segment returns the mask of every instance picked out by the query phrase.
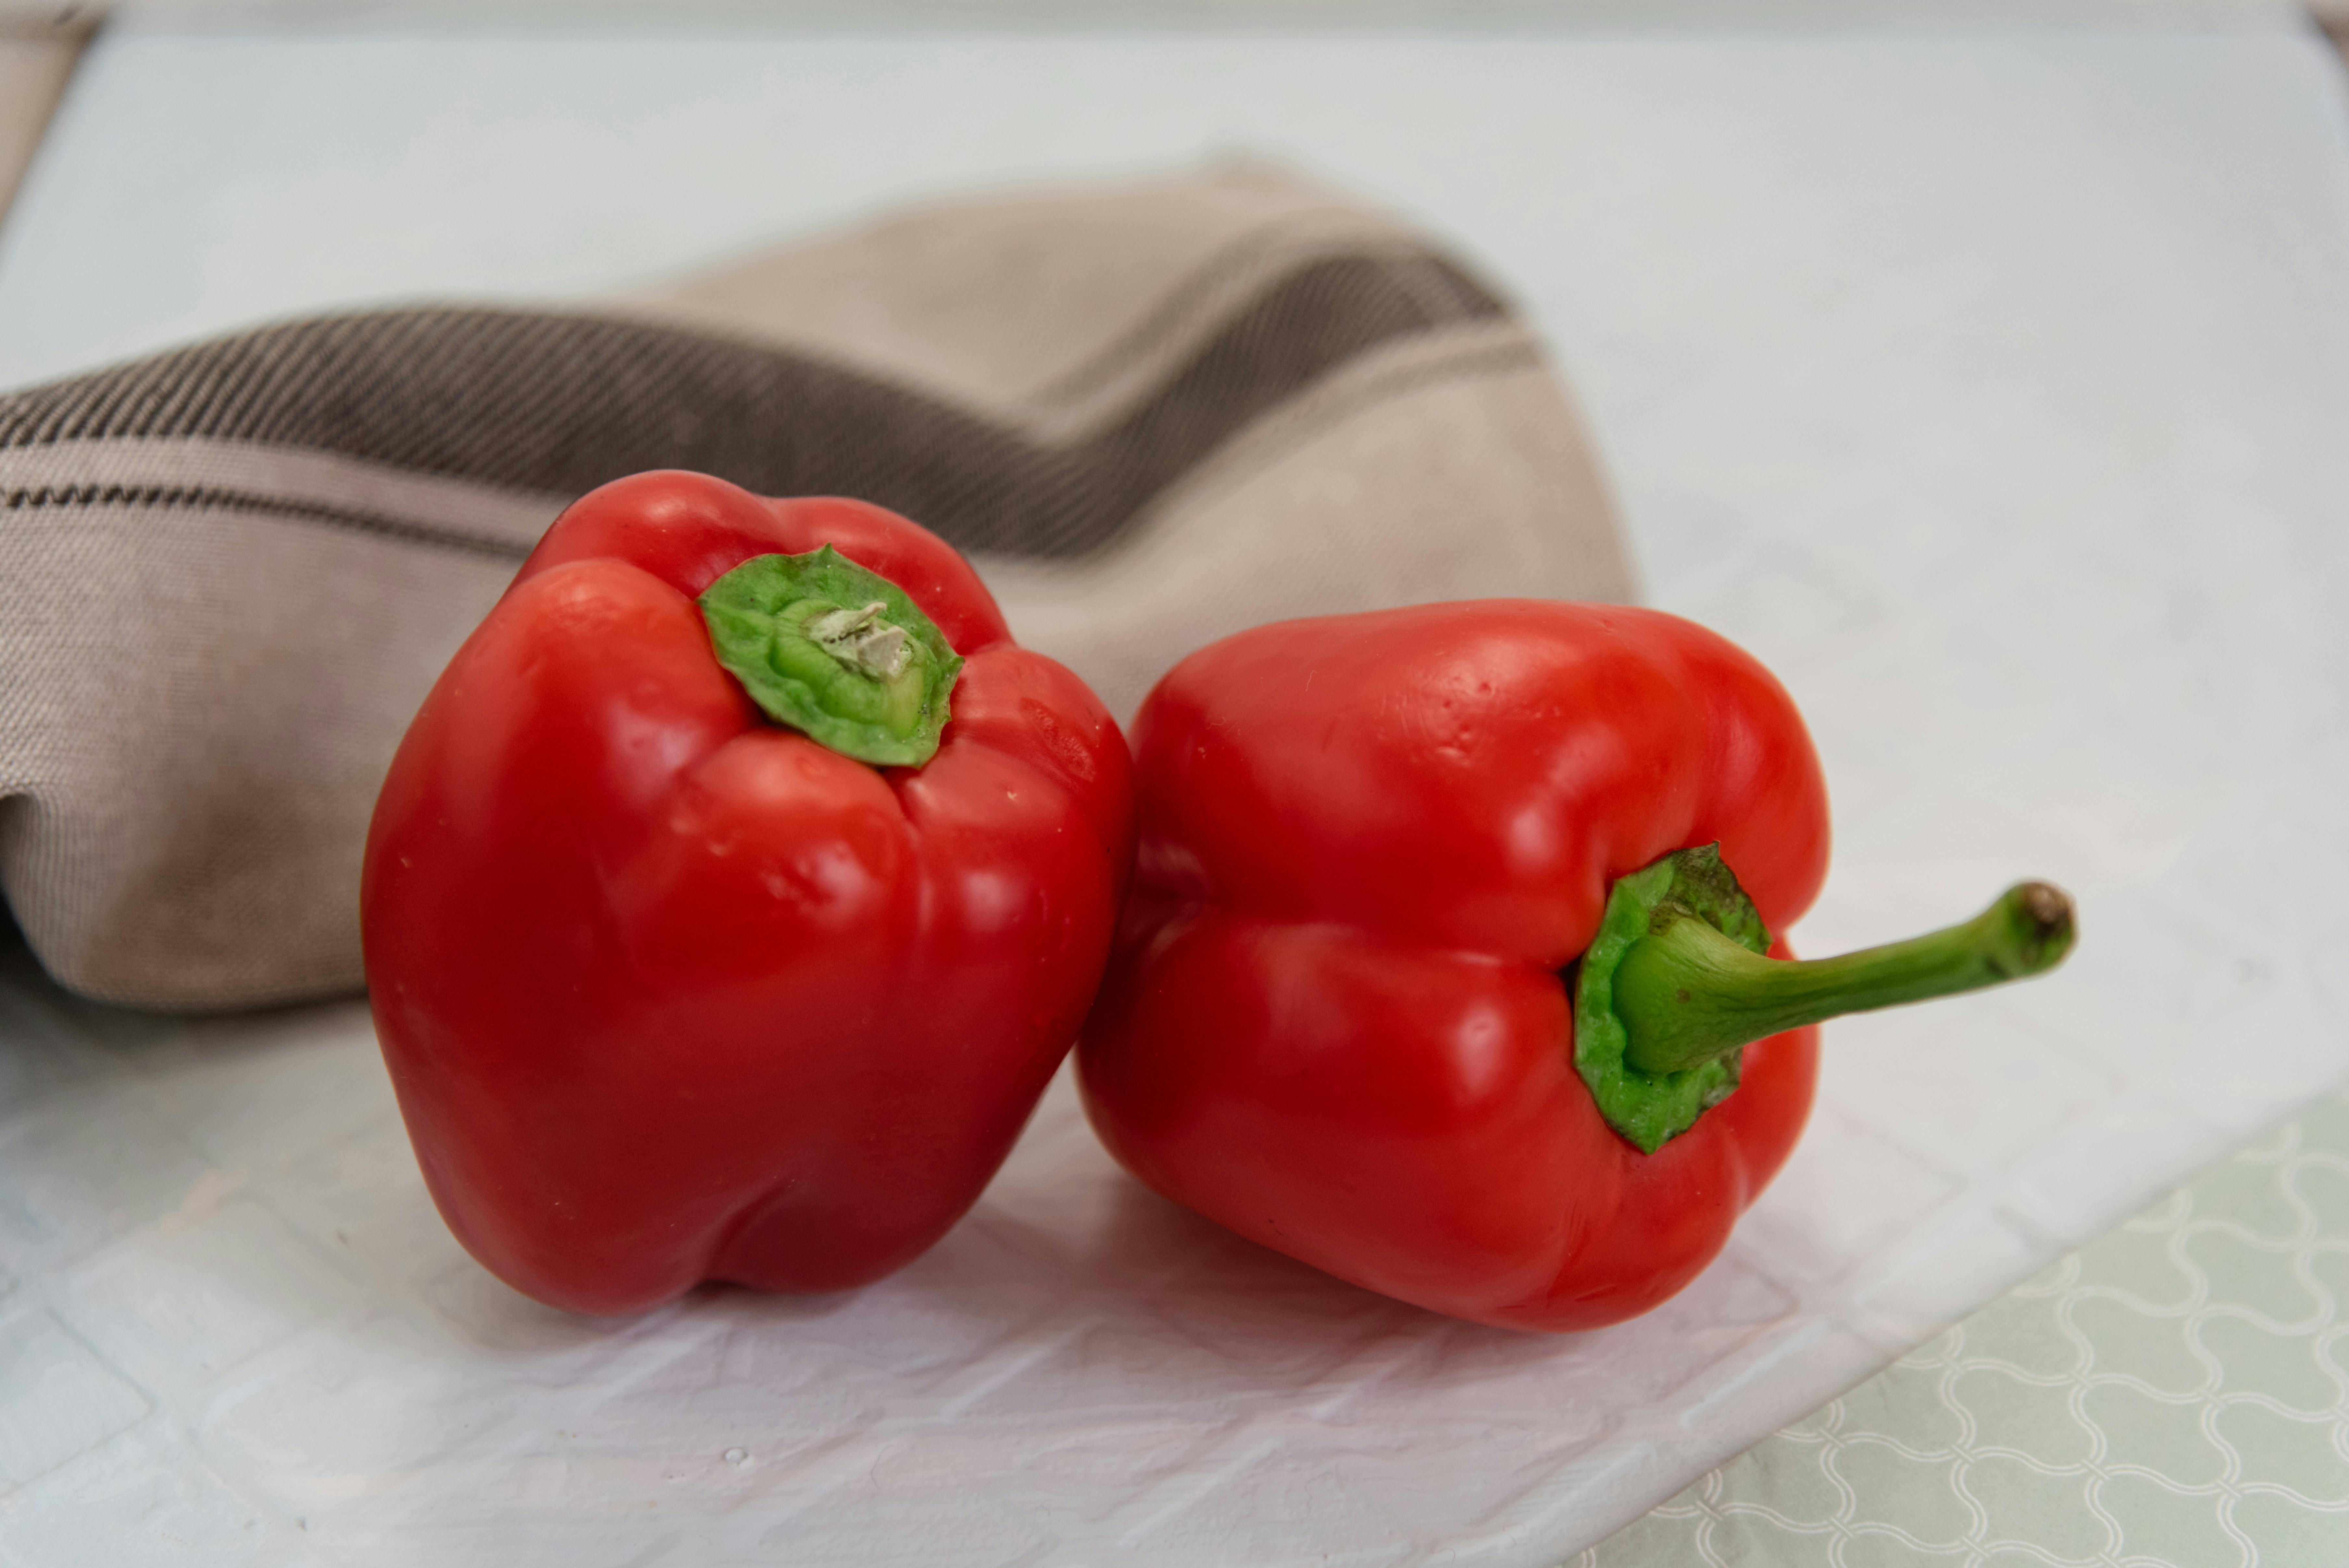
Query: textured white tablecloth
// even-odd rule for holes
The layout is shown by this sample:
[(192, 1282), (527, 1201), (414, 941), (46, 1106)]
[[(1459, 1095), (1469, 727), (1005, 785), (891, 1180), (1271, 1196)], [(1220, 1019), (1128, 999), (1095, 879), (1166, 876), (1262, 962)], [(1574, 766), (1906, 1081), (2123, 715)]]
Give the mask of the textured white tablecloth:
[(0, 991), (0, 1562), (562, 1564), (1557, 1562), (2349, 1075), (2337, 890), (2348, 884), (2349, 119), (2337, 64), (2313, 40), (2256, 16), (2205, 28), (1631, 36), (1007, 38), (315, 36), (119, 31), (99, 44), (0, 242), (0, 385), (254, 319), (367, 298), (592, 292), (910, 196), (1005, 179), (1156, 168), (1230, 149), (1267, 151), (1401, 206), (1457, 239), (1531, 303), (1580, 393), (1655, 603), (1713, 624), (1777, 669), (1812, 721), (1841, 832), (1828, 894), (1795, 936), (1820, 953), (1954, 919), (2020, 874), (2049, 875), (2080, 895), (2085, 940), (2060, 977), (2012, 992), (1831, 1026), (1821, 1105), (1801, 1151), (1710, 1274), (1651, 1318), (1595, 1335), (1542, 1340), (1452, 1324), (1352, 1290), (1230, 1239), (1123, 1179), (1058, 1086), (975, 1215), (916, 1267), (862, 1293), (803, 1301), (708, 1292), (636, 1323), (569, 1320), (515, 1297), (463, 1257), (424, 1199), (358, 1002), (185, 1025), (80, 1007), (16, 964)]

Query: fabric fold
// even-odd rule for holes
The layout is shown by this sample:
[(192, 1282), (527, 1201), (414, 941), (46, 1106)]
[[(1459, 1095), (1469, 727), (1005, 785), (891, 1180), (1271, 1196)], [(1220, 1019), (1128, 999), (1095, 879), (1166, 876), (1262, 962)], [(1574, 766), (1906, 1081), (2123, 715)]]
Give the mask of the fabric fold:
[(61, 983), (98, 999), (174, 1011), (247, 1007), (360, 985), (355, 891), (374, 789), (416, 703), (563, 504), (602, 482), (649, 467), (700, 468), (766, 494), (854, 493), (915, 517), (973, 556), (1025, 641), (1071, 664), (1123, 716), (1172, 661), (1208, 639), (1266, 619), (1490, 593), (1623, 600), (1632, 588), (1605, 496), (1565, 393), (1533, 335), (1497, 292), (1427, 236), (1372, 209), (1260, 165), (1229, 165), (1183, 178), (938, 203), (586, 308), (411, 306), (274, 324), (0, 398), (0, 887), (35, 951)]

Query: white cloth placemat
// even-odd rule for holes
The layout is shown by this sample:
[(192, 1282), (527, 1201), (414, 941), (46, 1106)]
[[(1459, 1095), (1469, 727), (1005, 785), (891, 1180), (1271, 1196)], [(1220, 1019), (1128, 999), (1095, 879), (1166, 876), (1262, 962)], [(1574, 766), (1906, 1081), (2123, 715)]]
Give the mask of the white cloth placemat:
[(901, 199), (973, 182), (1164, 166), (1239, 148), (1283, 156), (1447, 231), (1528, 300), (1583, 400), (1655, 603), (1713, 623), (1781, 672), (1821, 741), (1841, 835), (1827, 896), (1795, 940), (1820, 953), (1953, 919), (2018, 874), (2046, 874), (2081, 897), (2085, 944), (2062, 976), (2013, 992), (1830, 1026), (1821, 1105), (1802, 1150), (1712, 1273), (1654, 1317), (1599, 1334), (1547, 1341), (1452, 1324), (1335, 1284), (1168, 1208), (1115, 1173), (1059, 1089), (976, 1214), (919, 1265), (856, 1296), (793, 1302), (713, 1293), (624, 1325), (564, 1320), (506, 1293), (457, 1251), (423, 1198), (357, 1003), (186, 1025), (82, 1009), (18, 970), (0, 991), (0, 1562), (997, 1563), (1557, 1563), (2137, 1208), (2349, 1072), (2331, 891), (2349, 875), (2340, 694), (2349, 678), (2349, 127), (2337, 65), (2311, 36), (2249, 22), (2234, 29), (1748, 36), (783, 38), (109, 35), (96, 49), (0, 240), (0, 382), (16, 382), (253, 319), (360, 299), (600, 290)]

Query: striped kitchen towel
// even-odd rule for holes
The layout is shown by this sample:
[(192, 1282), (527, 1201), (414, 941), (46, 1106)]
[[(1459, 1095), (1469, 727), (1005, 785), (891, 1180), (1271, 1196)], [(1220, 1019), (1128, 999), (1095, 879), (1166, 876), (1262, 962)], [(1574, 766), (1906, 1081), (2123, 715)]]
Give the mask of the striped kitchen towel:
[(1239, 164), (1152, 183), (1041, 191), (927, 207), (591, 308), (407, 307), (291, 320), (0, 398), (0, 888), (33, 950), (61, 983), (101, 1000), (168, 1010), (230, 1009), (359, 986), (356, 894), (361, 842), (376, 787), (414, 706), (560, 507), (598, 483), (649, 467), (698, 468), (766, 494), (853, 493), (916, 517), (972, 556), (1023, 641), (1070, 663), (1123, 717), (1173, 660), (1210, 639), (1269, 618), (1489, 594), (1627, 599), (1628, 566), (1568, 402), (1533, 335), (1492, 287), (1412, 227), (1272, 169)]

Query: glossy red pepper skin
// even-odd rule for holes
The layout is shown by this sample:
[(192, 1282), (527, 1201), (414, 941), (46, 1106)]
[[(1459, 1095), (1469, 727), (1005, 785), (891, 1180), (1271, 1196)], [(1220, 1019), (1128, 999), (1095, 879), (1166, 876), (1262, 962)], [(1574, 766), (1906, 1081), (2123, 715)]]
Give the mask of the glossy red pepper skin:
[[(404, 740), (380, 795), (366, 851), (362, 925), (377, 1030), (428, 1187), (458, 1239), (491, 1271), (537, 1300), (588, 1314), (634, 1313), (711, 1279), (776, 1291), (836, 1290), (877, 1279), (926, 1250), (968, 1209), (1000, 1162), (1072, 1039), (1098, 982), (1132, 846), (1131, 763), (1122, 736), (1096, 697), (1062, 666), (1014, 645), (992, 599), (959, 555), (910, 521), (852, 500), (762, 500), (705, 475), (653, 472), (604, 486), (566, 511), (433, 689)], [(873, 768), (768, 722), (716, 659), (695, 596), (747, 557), (826, 545), (902, 587), (966, 658), (939, 751), (922, 769)]]
[(1750, 657), (1695, 624), (1646, 609), (1522, 601), (1441, 605), (1260, 627), (1196, 652), (1164, 678), (1133, 725), (1141, 828), (1135, 886), (1117, 951), (1080, 1049), (1081, 1084), (1091, 1120), (1111, 1152), (1145, 1184), (1244, 1236), (1371, 1290), (1479, 1323), (1541, 1331), (1592, 1328), (1647, 1311), (1681, 1289), (1720, 1251), (1736, 1218), (1785, 1161), (1806, 1116), (1816, 1075), (1815, 1027), (1748, 1045), (1740, 1088), (1653, 1155), (1643, 1155), (1606, 1126), (1574, 1066), (1568, 968), (1594, 936), (1612, 882), (1674, 850), (1716, 841), (1774, 933), (1805, 911), (1825, 876), (1828, 830), (1821, 769), (1785, 691)]

